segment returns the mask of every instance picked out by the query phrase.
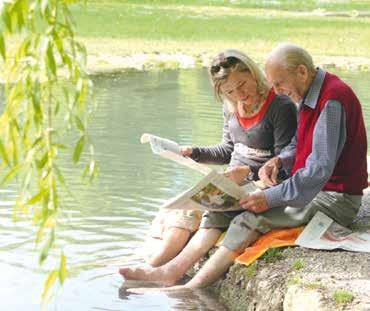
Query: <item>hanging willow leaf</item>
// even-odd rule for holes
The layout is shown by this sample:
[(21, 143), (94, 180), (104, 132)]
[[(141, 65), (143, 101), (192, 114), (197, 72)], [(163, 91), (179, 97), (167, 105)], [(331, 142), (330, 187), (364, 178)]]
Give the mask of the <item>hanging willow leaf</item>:
[(4, 61), (6, 61), (6, 49), (4, 39), (3, 33), (0, 32), (0, 53)]
[(41, 13), (43, 17), (45, 17), (47, 10), (48, 6), (48, 2), (50, 1), (46, 0), (42, 0), (41, 3)]
[(53, 49), (52, 44), (49, 40), (47, 50), (47, 60), (48, 66), (50, 69), (54, 77), (56, 77), (56, 64), (53, 52)]
[(56, 230), (52, 229), (47, 240), (42, 249), (41, 252), (39, 259), (39, 263), (42, 264), (45, 260), (47, 257), (49, 253), (49, 251), (54, 241), (55, 237), (55, 231)]
[(3, 143), (0, 138), (0, 152), (2, 157), (4, 161), (7, 166), (10, 166), (10, 164), (8, 156), (6, 149), (3, 144)]
[(58, 271), (56, 270), (52, 270), (54, 271), (50, 272), (44, 285), (43, 291), (42, 294), (42, 300), (45, 300), (47, 297), (51, 288), (52, 288), (54, 284), (57, 279), (58, 275)]
[(62, 251), (60, 260), (59, 275), (59, 279), (61, 284), (63, 284), (65, 279), (67, 275), (67, 265), (66, 263), (67, 259), (63, 252)]
[(66, 183), (64, 177), (61, 172), (59, 168), (58, 169), (57, 165), (54, 165), (53, 167), (54, 169), (58, 179), (60, 183), (64, 186), (66, 186)]
[(6, 27), (6, 30), (10, 33), (11, 33), (13, 29), (11, 22), (11, 18), (9, 12), (9, 4), (5, 3), (3, 10), (3, 20)]
[(22, 7), (22, 2), (25, 2), (23, 1), (17, 1), (15, 4), (13, 9), (14, 9), (17, 14), (13, 16), (16, 16), (16, 23), (19, 30), (21, 30), (24, 26), (25, 22), (23, 6)]
[(5, 176), (1, 182), (0, 185), (3, 186), (9, 182), (11, 180), (21, 171), (25, 164), (21, 163), (12, 168)]
[(44, 168), (45, 164), (47, 163), (49, 154), (48, 151), (46, 151), (41, 159), (42, 160), (36, 160), (36, 164), (38, 169), (40, 169)]
[(33, 205), (41, 201), (45, 196), (46, 194), (47, 196), (48, 190), (46, 189), (41, 189), (38, 193), (28, 200), (26, 204), (29, 205)]
[(40, 105), (40, 101), (37, 97), (35, 93), (34, 92), (31, 96), (34, 112), (35, 119), (36, 123), (40, 123), (43, 117)]
[(78, 116), (75, 116), (75, 122), (78, 129), (82, 132), (86, 131), (85, 130), (85, 128), (81, 120)]
[(86, 139), (86, 137), (84, 135), (80, 137), (80, 138), (76, 144), (73, 155), (73, 159), (74, 163), (77, 163), (79, 160), (82, 152), (85, 145)]

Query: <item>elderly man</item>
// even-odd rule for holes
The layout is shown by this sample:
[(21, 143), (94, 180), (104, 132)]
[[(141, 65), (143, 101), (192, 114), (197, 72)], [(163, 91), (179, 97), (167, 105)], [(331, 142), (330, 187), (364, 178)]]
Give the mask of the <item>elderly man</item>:
[[(271, 188), (250, 196), (241, 201), (243, 207), (248, 210), (261, 215), (266, 215), (270, 222), (270, 227), (288, 227), (297, 226), (308, 222), (316, 211), (320, 210), (344, 226), (348, 226), (356, 215), (361, 203), (363, 189), (367, 187), (367, 165), (366, 161), (367, 145), (366, 132), (360, 103), (352, 89), (336, 76), (314, 66), (310, 55), (303, 48), (290, 44), (283, 44), (275, 48), (270, 55), (266, 64), (266, 71), (267, 77), (277, 93), (285, 93), (299, 104), (299, 116), (298, 129), (296, 135), (292, 141), (279, 156), (268, 161), (259, 173), (260, 178)], [(277, 174), (280, 169), (284, 169), (290, 173), (292, 177), (277, 185)]]
[[(287, 95), (299, 104), (299, 117), (297, 133), (290, 144), (276, 157), (268, 161), (259, 171), (259, 176), (270, 188), (253, 194), (241, 200), (241, 206), (247, 210), (232, 219), (227, 235), (239, 239), (242, 234), (245, 243), (241, 246), (245, 247), (253, 242), (261, 235), (275, 228), (295, 227), (307, 223), (319, 209), (342, 225), (347, 226), (352, 222), (360, 207), (363, 191), (367, 186), (367, 165), (366, 161), (367, 145), (366, 132), (360, 103), (351, 88), (336, 76), (314, 66), (311, 56), (303, 48), (290, 44), (283, 44), (274, 49), (268, 58), (266, 65), (266, 74), (276, 93)], [(221, 246), (196, 275), (193, 279), (183, 286), (176, 286), (171, 289), (202, 287), (211, 284), (229, 268), (238, 252)], [(123, 269), (122, 273), (125, 277), (144, 280), (156, 280), (168, 285), (172, 284), (181, 276), (175, 272), (181, 270), (174, 260), (173, 265), (159, 271)], [(282, 168), (292, 176), (279, 184), (277, 176)], [(144, 289), (137, 289), (133, 292), (142, 292)]]

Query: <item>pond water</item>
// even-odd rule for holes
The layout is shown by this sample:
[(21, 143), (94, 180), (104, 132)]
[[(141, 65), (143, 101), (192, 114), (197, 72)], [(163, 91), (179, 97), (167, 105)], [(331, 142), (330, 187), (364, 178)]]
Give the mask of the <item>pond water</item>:
[[(173, 139), (184, 145), (214, 144), (221, 138), (222, 116), (220, 105), (215, 101), (205, 70), (182, 70), (184, 71), (134, 72), (94, 77), (98, 108), (90, 128), (100, 165), (100, 177), (92, 186), (85, 186), (81, 181), (79, 168), (71, 165), (67, 158), (62, 164), (74, 198), (67, 194), (62, 201), (64, 207), (57, 233), (59, 242), (68, 258), (69, 277), (62, 289), (58, 290), (52, 303), (48, 306), (48, 310), (220, 310), (221, 306), (208, 292), (185, 293), (169, 296), (161, 294), (123, 296), (120, 290), (123, 280), (117, 272), (119, 266), (142, 262), (138, 249), (142, 246), (146, 231), (159, 206), (167, 199), (184, 190), (200, 179), (201, 175), (152, 154), (148, 145), (140, 145), (139, 138), (144, 131)], [(14, 189), (10, 188), (0, 190), (0, 298), (2, 310), (38, 310), (46, 270), (53, 265), (53, 255), (44, 267), (40, 268), (33, 238), (34, 233), (25, 217), (14, 223), (12, 219), (12, 206), (15, 196)], [(353, 86), (363, 104), (367, 128), (370, 129), (370, 72), (336, 72)]]

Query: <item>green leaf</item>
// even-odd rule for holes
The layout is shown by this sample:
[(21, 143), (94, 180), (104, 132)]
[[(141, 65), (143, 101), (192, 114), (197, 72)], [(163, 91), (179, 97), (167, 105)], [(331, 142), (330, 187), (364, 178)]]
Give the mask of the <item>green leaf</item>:
[(17, 4), (18, 5), (14, 7), (14, 11), (15, 10), (17, 14), (16, 13), (18, 29), (21, 30), (23, 27), (25, 23), (25, 20), (23, 14), (24, 13), (22, 7), (22, 2), (24, 1), (18, 1)]
[(52, 197), (53, 201), (53, 205), (54, 209), (58, 209), (59, 205), (58, 194), (56, 186), (56, 182), (55, 178), (53, 178), (52, 187), (53, 195)]
[(42, 249), (39, 259), (39, 264), (41, 265), (45, 260), (48, 257), (49, 251), (52, 246), (54, 242), (55, 236), (55, 231), (53, 228), (49, 234), (48, 240), (47, 240)]
[(67, 145), (59, 143), (55, 143), (57, 144), (54, 144), (54, 146), (60, 149), (68, 149)]
[(15, 13), (17, 9), (13, 7), (10, 13), (10, 21), (12, 29), (12, 30), (16, 30), (18, 24), (17, 15)]
[(3, 33), (0, 32), (0, 53), (4, 61), (6, 61), (6, 50), (4, 38)]
[(18, 124), (15, 119), (12, 119), (11, 123), (10, 121), (10, 132), (12, 144), (12, 148), (13, 154), (12, 153), (13, 159), (14, 166), (18, 164), (19, 155), (18, 152), (17, 135), (18, 131), (19, 133), (19, 128)]
[(58, 275), (58, 271), (56, 270), (52, 270), (54, 271), (50, 272), (45, 283), (44, 282), (44, 286), (42, 294), (42, 302), (43, 300), (44, 302), (48, 295), (50, 290), (54, 284), (57, 279)]
[(6, 149), (3, 144), (0, 138), (0, 153), (4, 161), (7, 166), (10, 166), (10, 162), (7, 154)]
[(66, 186), (66, 185), (64, 177), (61, 172), (59, 168), (54, 164), (54, 166), (53, 167), (56, 173), (58, 179), (60, 183), (64, 186)]
[(32, 173), (32, 169), (29, 169), (26, 174), (25, 178), (23, 179), (22, 192), (25, 193), (29, 188), (30, 183), (31, 181)]
[(79, 160), (84, 147), (86, 141), (86, 137), (82, 135), (76, 144), (73, 155), (73, 159), (74, 163), (77, 163)]
[(40, 123), (42, 119), (42, 114), (40, 104), (39, 98), (36, 97), (35, 93), (34, 93), (31, 95), (33, 110), (34, 108), (35, 118), (36, 123)]
[(89, 173), (90, 177), (93, 177), (95, 175), (96, 171), (96, 162), (94, 159), (90, 161), (89, 168)]
[(62, 251), (60, 260), (59, 275), (59, 280), (61, 284), (63, 284), (65, 279), (66, 279), (67, 275), (67, 268), (66, 261), (66, 257)]
[(81, 91), (79, 98), (79, 104), (81, 110), (84, 106), (85, 101), (87, 96), (88, 90), (88, 85), (86, 80), (84, 78)]
[(42, 137), (37, 137), (35, 141), (33, 142), (32, 147), (33, 148), (39, 145), (42, 141)]
[(78, 116), (75, 116), (75, 122), (78, 129), (83, 132), (85, 131), (85, 128), (81, 120)]
[(60, 108), (60, 101), (57, 101), (55, 107), (54, 111), (54, 115), (58, 115)]
[(41, 159), (42, 160), (36, 160), (36, 164), (38, 169), (42, 169), (44, 167), (48, 160), (48, 151), (46, 151)]
[(11, 20), (9, 12), (9, 6), (8, 4), (5, 8), (4, 6), (3, 14), (3, 18), (6, 28), (8, 32), (12, 33), (12, 27)]
[(49, 0), (42, 0), (41, 3), (41, 7), (40, 5), (42, 17), (45, 17), (46, 11), (48, 7), (48, 4)]
[(48, 191), (48, 190), (44, 188), (42, 189), (38, 192), (38, 193), (28, 200), (26, 204), (29, 205), (33, 205), (41, 201), (42, 199)]
[(56, 64), (54, 56), (53, 51), (52, 43), (49, 41), (47, 49), (47, 59), (48, 65), (53, 75), (56, 76)]
[(8, 183), (11, 179), (15, 177), (24, 166), (23, 162), (13, 167), (6, 175), (1, 182), (0, 185), (3, 186)]

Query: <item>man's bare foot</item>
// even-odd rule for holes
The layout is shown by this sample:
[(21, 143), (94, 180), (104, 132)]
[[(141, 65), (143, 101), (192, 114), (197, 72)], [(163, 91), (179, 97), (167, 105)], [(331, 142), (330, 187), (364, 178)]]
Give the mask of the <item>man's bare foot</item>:
[(171, 286), (175, 284), (177, 280), (181, 278), (181, 274), (179, 277), (176, 273), (166, 270), (161, 267), (157, 268), (147, 267), (128, 267), (126, 268), (120, 268), (119, 273), (127, 280), (138, 280), (155, 282), (156, 283), (167, 286)]

